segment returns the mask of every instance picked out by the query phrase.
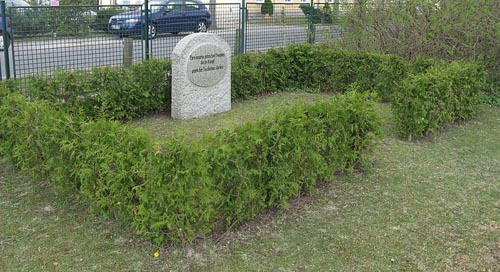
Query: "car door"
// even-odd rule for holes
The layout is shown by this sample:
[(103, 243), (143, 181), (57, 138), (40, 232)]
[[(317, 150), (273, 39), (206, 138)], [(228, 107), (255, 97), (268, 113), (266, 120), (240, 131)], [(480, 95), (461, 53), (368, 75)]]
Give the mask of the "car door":
[(163, 7), (160, 15), (157, 20), (158, 27), (162, 32), (166, 32), (177, 33), (185, 30), (185, 25), (187, 21), (186, 15), (183, 8), (183, 0), (171, 0)]
[(206, 17), (206, 12), (198, 2), (191, 0), (185, 0), (185, 6), (186, 22), (187, 20), (186, 26), (188, 31), (193, 31), (197, 28), (198, 23)]

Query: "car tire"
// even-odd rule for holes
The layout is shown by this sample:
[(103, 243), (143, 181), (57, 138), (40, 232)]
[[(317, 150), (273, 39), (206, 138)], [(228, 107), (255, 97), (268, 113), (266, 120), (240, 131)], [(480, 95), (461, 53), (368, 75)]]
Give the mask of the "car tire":
[(5, 50), (4, 49), (4, 48), (8, 48), (10, 47), (11, 39), (10, 34), (7, 34), (7, 44), (8, 45), (4, 46), (3, 41), (3, 34), (4, 33), (0, 32), (0, 52)]
[(154, 39), (156, 37), (157, 33), (157, 29), (156, 24), (152, 23), (151, 22), (148, 26), (148, 35), (149, 39)]
[(207, 32), (208, 28), (206, 22), (206, 21), (201, 20), (203, 21), (199, 21), (194, 32)]

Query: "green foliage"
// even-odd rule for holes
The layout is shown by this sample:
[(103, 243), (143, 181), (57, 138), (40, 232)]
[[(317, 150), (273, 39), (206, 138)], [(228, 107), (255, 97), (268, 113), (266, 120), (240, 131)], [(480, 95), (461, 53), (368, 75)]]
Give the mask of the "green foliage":
[(16, 36), (43, 36), (56, 34), (58, 36), (74, 36), (87, 34), (91, 32), (91, 28), (95, 23), (95, 17), (88, 14), (88, 12), (96, 9), (95, 6), (60, 6), (56, 7), (42, 6), (44, 7), (12, 9), (11, 11), (11, 15), (13, 26)]
[(95, 68), (90, 71), (56, 71), (52, 77), (41, 75), (30, 78), (25, 92), (27, 96), (45, 100), (55, 104), (74, 114), (79, 114), (94, 119), (101, 117), (114, 120), (126, 120), (150, 113), (164, 111), (170, 104), (170, 75), (171, 66), (170, 61), (162, 60), (150, 60), (132, 66), (128, 68), (113, 67)]
[(243, 98), (249, 95), (254, 95), (266, 92), (272, 92), (298, 88), (322, 91), (330, 91), (343, 93), (347, 91), (353, 83), (357, 83), (362, 91), (376, 91), (383, 100), (389, 101), (394, 89), (399, 81), (406, 76), (408, 68), (406, 62), (401, 58), (394, 56), (385, 56), (374, 54), (343, 51), (334, 51), (326, 47), (303, 44), (301, 45), (293, 45), (283, 49), (272, 49), (265, 53), (238, 55), (233, 58), (232, 85), (233, 98)]
[(77, 188), (71, 180), (67, 179), (70, 175), (71, 165), (70, 153), (61, 148), (66, 143), (70, 142), (75, 136), (74, 132), (81, 119), (77, 117), (70, 116), (56, 109), (46, 102), (39, 101), (35, 103), (27, 102), (25, 98), (18, 94), (11, 94), (3, 99), (0, 109), (1, 124), (0, 127), (0, 139), (2, 139), (0, 147), (0, 154), (10, 159), (11, 163), (15, 166), (33, 175), (49, 179), (56, 185), (66, 189), (73, 190)]
[(500, 81), (500, 44), (497, 39), (500, 35), (500, 26), (498, 12), (500, 5), (499, 0), (477, 0), (448, 1), (430, 0), (426, 1), (416, 0), (409, 0), (381, 5), (363, 4), (351, 5), (345, 16), (346, 37), (341, 40), (345, 43), (340, 47), (368, 51), (373, 51), (385, 54), (395, 54), (411, 61), (419, 56), (437, 59), (479, 61), (488, 68), (488, 82), (498, 85)]
[(329, 24), (334, 23), (338, 20), (339, 8), (338, 3), (334, 4), (333, 9), (328, 1), (323, 4), (323, 7), (313, 7), (309, 4), (304, 3), (299, 5), (299, 7), (302, 11), (305, 16), (310, 20), (312, 12), (312, 22), (315, 24)]
[(94, 24), (92, 27), (93, 29), (98, 30), (107, 31), (109, 19), (114, 15), (121, 13), (125, 12), (124, 11), (123, 9), (115, 8), (107, 8), (105, 9), (99, 9), (97, 12)]
[(366, 164), (380, 136), (381, 122), (374, 111), (375, 93), (386, 100), (392, 100), (396, 123), (401, 135), (408, 137), (426, 134), (449, 122), (467, 119), (474, 115), (486, 74), (483, 66), (472, 63), (458, 62), (449, 63), (421, 58), (410, 64), (399, 57), (331, 50), (327, 46), (295, 45), (287, 48), (234, 56), (232, 71), (232, 98), (241, 98), (266, 93), (298, 88), (341, 93), (330, 100), (287, 107), (257, 122), (207, 135), (201, 140), (169, 139), (162, 143), (156, 143), (145, 133), (111, 120), (124, 120), (165, 109), (170, 101), (170, 62), (158, 60), (145, 62), (128, 68), (101, 68), (90, 71), (56, 72), (53, 77), (35, 77), (30, 80), (23, 97), (12, 92), (18, 81), (1, 81), (0, 86), (0, 154), (24, 171), (45, 178), (57, 186), (69, 191), (74, 191), (99, 214), (120, 219), (130, 224), (142, 235), (159, 243), (189, 241), (220, 228), (226, 228), (252, 218), (270, 207), (286, 208), (290, 198), (313, 191), (317, 181), (328, 181), (337, 173), (350, 173)]
[(15, 8), (10, 10), (10, 17), (12, 21), (12, 28), (16, 36), (16, 37), (23, 36), (46, 35), (52, 31), (51, 23), (56, 19), (52, 19), (54, 16), (50, 12), (49, 8), (27, 8), (19, 9)]
[(271, 15), (273, 15), (274, 11), (274, 6), (271, 0), (265, 0), (263, 4), (261, 6), (261, 14), (266, 15), (266, 14)]
[(81, 195), (91, 204), (94, 209), (105, 215), (118, 218), (129, 222), (137, 211), (137, 205), (139, 201), (136, 190), (147, 180), (147, 170), (149, 166), (149, 156), (153, 151), (153, 145), (149, 134), (142, 131), (131, 129), (116, 122), (99, 120), (95, 122), (82, 123), (77, 136), (71, 140), (71, 149), (73, 155), (71, 159), (73, 175), (79, 187)]
[(456, 121), (460, 121), (465, 120), (471, 117), (476, 113), (481, 91), (485, 84), (486, 72), (483, 66), (472, 63), (457, 62), (453, 62), (447, 65), (438, 65), (428, 68), (425, 73), (413, 75), (402, 81), (399, 91), (395, 95), (392, 105), (398, 131), (404, 137), (412, 137), (419, 136), (434, 132), (443, 125)]
[(171, 139), (156, 147), (157, 150), (149, 156), (149, 166), (145, 168), (148, 173), (146, 182), (137, 188), (136, 194), (140, 198), (133, 224), (140, 234), (159, 243), (167, 241), (185, 242), (204, 235), (218, 226), (220, 203), (222, 202), (221, 193), (215, 185), (215, 180), (208, 172), (211, 166), (206, 159), (206, 153), (200, 143)]
[(500, 90), (495, 90), (497, 91), (486, 91), (483, 93), (481, 95), (480, 99), (481, 103), (482, 103), (498, 107), (500, 107)]
[(289, 199), (302, 193), (311, 191), (319, 180), (328, 181), (335, 172), (351, 171), (366, 161), (380, 135), (381, 122), (375, 113), (369, 95), (351, 92), (346, 95), (310, 105), (297, 105), (285, 109), (254, 124), (250, 124), (208, 135), (200, 141), (170, 139), (160, 144), (154, 143), (148, 134), (112, 121), (100, 120), (87, 122), (82, 118), (73, 117), (53, 103), (39, 100), (28, 101), (19, 94), (8, 94), (3, 97), (0, 109), (1, 122), (0, 127), (0, 152), (16, 166), (27, 172), (43, 177), (66, 190), (79, 192), (80, 198), (91, 205), (93, 210), (104, 216), (119, 218), (124, 222), (132, 224), (140, 234), (159, 243), (169, 241), (190, 241), (221, 227), (226, 227), (253, 218), (265, 209), (271, 207), (286, 207)]

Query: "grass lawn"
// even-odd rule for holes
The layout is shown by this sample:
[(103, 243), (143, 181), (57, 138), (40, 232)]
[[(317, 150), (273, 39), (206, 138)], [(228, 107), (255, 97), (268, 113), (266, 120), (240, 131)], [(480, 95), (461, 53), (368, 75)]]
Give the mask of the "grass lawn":
[[(51, 190), (45, 183), (33, 180), (13, 170), (5, 163), (0, 163), (0, 271), (157, 271), (161, 270), (228, 271), (262, 270), (267, 271), (393, 271), (465, 271), (500, 271), (500, 108), (482, 107), (477, 118), (427, 139), (415, 142), (407, 142), (399, 139), (393, 134), (390, 107), (382, 103), (377, 110), (386, 122), (385, 137), (373, 158), (373, 166), (364, 173), (340, 177), (330, 183), (321, 185), (315, 194), (295, 199), (287, 211), (271, 211), (255, 220), (219, 236), (199, 241), (192, 245), (181, 245), (158, 248), (134, 236), (132, 230), (119, 226), (116, 222), (95, 217), (87, 209), (68, 196)], [(290, 93), (264, 97), (234, 104), (233, 112), (196, 120), (174, 122), (158, 117), (137, 120), (133, 125), (145, 127), (158, 138), (175, 136), (184, 130), (187, 137), (199, 137), (200, 131), (213, 130), (251, 120), (270, 113), (280, 105), (300, 100), (324, 99), (326, 95)]]

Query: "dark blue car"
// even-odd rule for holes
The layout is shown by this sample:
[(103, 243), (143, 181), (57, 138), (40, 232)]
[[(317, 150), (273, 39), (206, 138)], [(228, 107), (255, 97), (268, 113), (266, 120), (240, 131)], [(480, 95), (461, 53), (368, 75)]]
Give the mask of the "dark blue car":
[[(149, 2), (149, 15), (148, 32), (150, 38), (154, 38), (159, 33), (171, 33), (176, 34), (180, 32), (206, 32), (211, 25), (211, 16), (205, 5), (199, 0), (153, 0)], [(108, 23), (108, 30), (112, 33), (122, 36), (140, 35), (146, 25), (145, 23), (144, 8), (143, 9), (119, 14), (111, 17)]]

